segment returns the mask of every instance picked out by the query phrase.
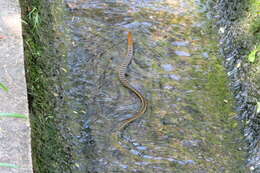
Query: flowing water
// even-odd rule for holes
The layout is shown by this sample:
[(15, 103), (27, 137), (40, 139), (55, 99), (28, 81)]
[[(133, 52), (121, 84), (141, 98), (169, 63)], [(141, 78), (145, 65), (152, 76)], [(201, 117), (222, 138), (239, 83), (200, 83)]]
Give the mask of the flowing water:
[[(57, 126), (70, 147), (71, 163), (71, 172), (110, 173), (116, 172), (157, 173), (179, 173), (244, 172), (245, 153), (243, 149), (244, 145), (232, 106), (233, 102), (228, 86), (225, 72), (218, 57), (216, 37), (212, 32), (206, 17), (205, 8), (199, 1), (189, 0), (65, 0), (65, 2), (57, 0), (48, 0), (52, 7), (49, 11), (54, 15), (53, 24), (55, 39), (52, 51), (64, 58), (56, 68), (62, 71), (59, 92), (53, 94), (61, 99), (56, 106), (57, 118), (59, 122)], [(117, 127), (123, 120), (133, 116), (140, 106), (139, 99), (132, 93), (121, 85), (118, 79), (118, 67), (126, 56), (128, 31), (133, 32), (134, 42), (134, 57), (128, 69), (127, 78), (131, 84), (143, 94), (148, 101), (148, 108), (145, 114), (119, 132)]]

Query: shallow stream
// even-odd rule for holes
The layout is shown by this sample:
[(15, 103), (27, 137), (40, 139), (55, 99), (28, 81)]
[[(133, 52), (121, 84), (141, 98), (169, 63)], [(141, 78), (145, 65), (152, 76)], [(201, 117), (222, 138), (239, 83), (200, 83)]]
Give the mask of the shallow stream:
[[(144, 173), (188, 173), (245, 172), (244, 161), (246, 157), (239, 123), (235, 119), (235, 113), (233, 109), (233, 100), (228, 87), (227, 77), (218, 54), (217, 39), (213, 32), (208, 21), (205, 7), (198, 1), (186, 0), (67, 0), (63, 2), (58, 0), (49, 0), (50, 6), (49, 12), (54, 16), (53, 24), (55, 39), (51, 52), (65, 58), (55, 67), (61, 72), (58, 92), (52, 94), (59, 99), (55, 109), (58, 129), (70, 147), (71, 172), (76, 173), (84, 172), (97, 173), (129, 172)], [(136, 96), (120, 84), (117, 73), (119, 65), (126, 56), (128, 31), (133, 32), (134, 42), (134, 58), (128, 69), (127, 78), (131, 84), (143, 94), (148, 101), (148, 109), (145, 114), (118, 133), (118, 126), (123, 120), (133, 116), (140, 106), (140, 102)]]

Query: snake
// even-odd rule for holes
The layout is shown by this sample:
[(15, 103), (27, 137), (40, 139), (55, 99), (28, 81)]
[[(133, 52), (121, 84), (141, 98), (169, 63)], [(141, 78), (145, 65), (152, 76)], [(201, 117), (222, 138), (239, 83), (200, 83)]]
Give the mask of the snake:
[[(131, 117), (122, 121), (123, 122), (119, 123), (119, 127), (113, 132), (111, 136), (113, 145), (120, 151), (124, 153), (128, 153), (130, 151), (123, 147), (123, 146), (121, 142), (119, 142), (121, 138), (120, 135), (125, 128), (131, 123), (140, 117), (146, 112), (148, 104), (148, 102), (142, 94), (141, 92), (140, 92), (131, 85), (126, 78), (126, 75), (127, 69), (133, 58), (134, 52), (133, 41), (133, 37), (131, 32), (128, 32), (128, 45), (126, 58), (124, 58), (122, 63), (119, 65), (118, 72), (118, 77), (121, 84), (126, 88), (135, 94), (139, 99), (141, 104), (137, 112)], [(134, 155), (135, 160), (137, 159), (141, 159), (138, 156)]]
[(122, 85), (126, 88), (132, 92), (139, 98), (141, 105), (138, 111), (131, 117), (127, 119), (125, 119), (119, 127), (119, 131), (123, 130), (124, 129), (131, 123), (143, 115), (146, 111), (148, 106), (148, 102), (141, 92), (140, 92), (130, 84), (126, 78), (126, 74), (127, 70), (128, 67), (133, 58), (134, 53), (133, 40), (133, 36), (132, 32), (128, 32), (128, 43), (127, 54), (126, 58), (124, 58), (123, 62), (120, 64), (118, 74), (119, 80)]

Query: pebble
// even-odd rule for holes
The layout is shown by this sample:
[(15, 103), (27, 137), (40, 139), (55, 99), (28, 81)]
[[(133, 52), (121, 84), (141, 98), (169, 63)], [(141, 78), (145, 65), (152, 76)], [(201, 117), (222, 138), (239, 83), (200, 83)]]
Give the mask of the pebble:
[(183, 51), (179, 51), (177, 50), (175, 51), (174, 51), (176, 55), (181, 56), (191, 56), (191, 54), (187, 52)]
[(174, 69), (174, 67), (170, 64), (163, 64), (162, 67), (165, 71), (173, 71)]
[(173, 44), (171, 45), (178, 46), (188, 46), (189, 42), (187, 41), (176, 41), (171, 43)]
[(207, 52), (203, 52), (202, 55), (204, 58), (209, 58), (209, 56)]
[(178, 75), (172, 74), (170, 75), (169, 75), (171, 79), (176, 80), (177, 80), (177, 81), (181, 79), (182, 78)]

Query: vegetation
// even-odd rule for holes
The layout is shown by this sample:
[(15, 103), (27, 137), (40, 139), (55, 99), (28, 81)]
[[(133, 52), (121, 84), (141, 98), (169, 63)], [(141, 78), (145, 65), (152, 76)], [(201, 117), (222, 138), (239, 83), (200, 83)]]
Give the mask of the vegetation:
[(22, 118), (29, 118), (25, 115), (16, 113), (0, 113), (0, 117), (9, 117)]
[(249, 55), (248, 56), (248, 60), (249, 62), (254, 63), (257, 57), (258, 57), (258, 53), (260, 50), (260, 46), (258, 46), (258, 47), (251, 51)]
[[(245, 23), (249, 23), (249, 30), (248, 34), (252, 37), (253, 43), (254, 45), (252, 51), (249, 53), (248, 58), (249, 62), (253, 63), (256, 62), (257, 58), (259, 58), (260, 54), (259, 55), (260, 47), (260, 1), (256, 0), (250, 0), (250, 4), (248, 14), (249, 19), (245, 19)], [(259, 66), (260, 64), (260, 63), (258, 64)]]
[(47, 9), (49, 9), (46, 2), (39, 0), (19, 0), (22, 7), (23, 32), (25, 51), (26, 74), (28, 89), (29, 107), (32, 132), (32, 148), (33, 158), (34, 172), (53, 172), (57, 171), (62, 172), (62, 165), (69, 166), (66, 165), (68, 158), (65, 151), (64, 146), (65, 145), (61, 137), (58, 133), (55, 116), (54, 106), (55, 108), (55, 99), (52, 94), (55, 87), (53, 84), (51, 76), (56, 74), (49, 68), (55, 65), (53, 59), (58, 57), (51, 57), (46, 51), (51, 45), (50, 43), (53, 36), (51, 25), (52, 21), (52, 17)]
[(250, 31), (257, 36), (257, 39), (260, 39), (260, 17), (259, 19), (260, 11), (260, 1), (256, 0), (250, 0), (250, 6), (249, 10), (250, 14), (249, 16), (253, 18), (251, 20), (252, 22), (250, 24)]
[(9, 88), (4, 85), (5, 84), (0, 83), (0, 88), (7, 92), (9, 89)]
[(7, 163), (0, 163), (0, 167), (5, 167), (16, 168), (20, 168), (16, 165)]

